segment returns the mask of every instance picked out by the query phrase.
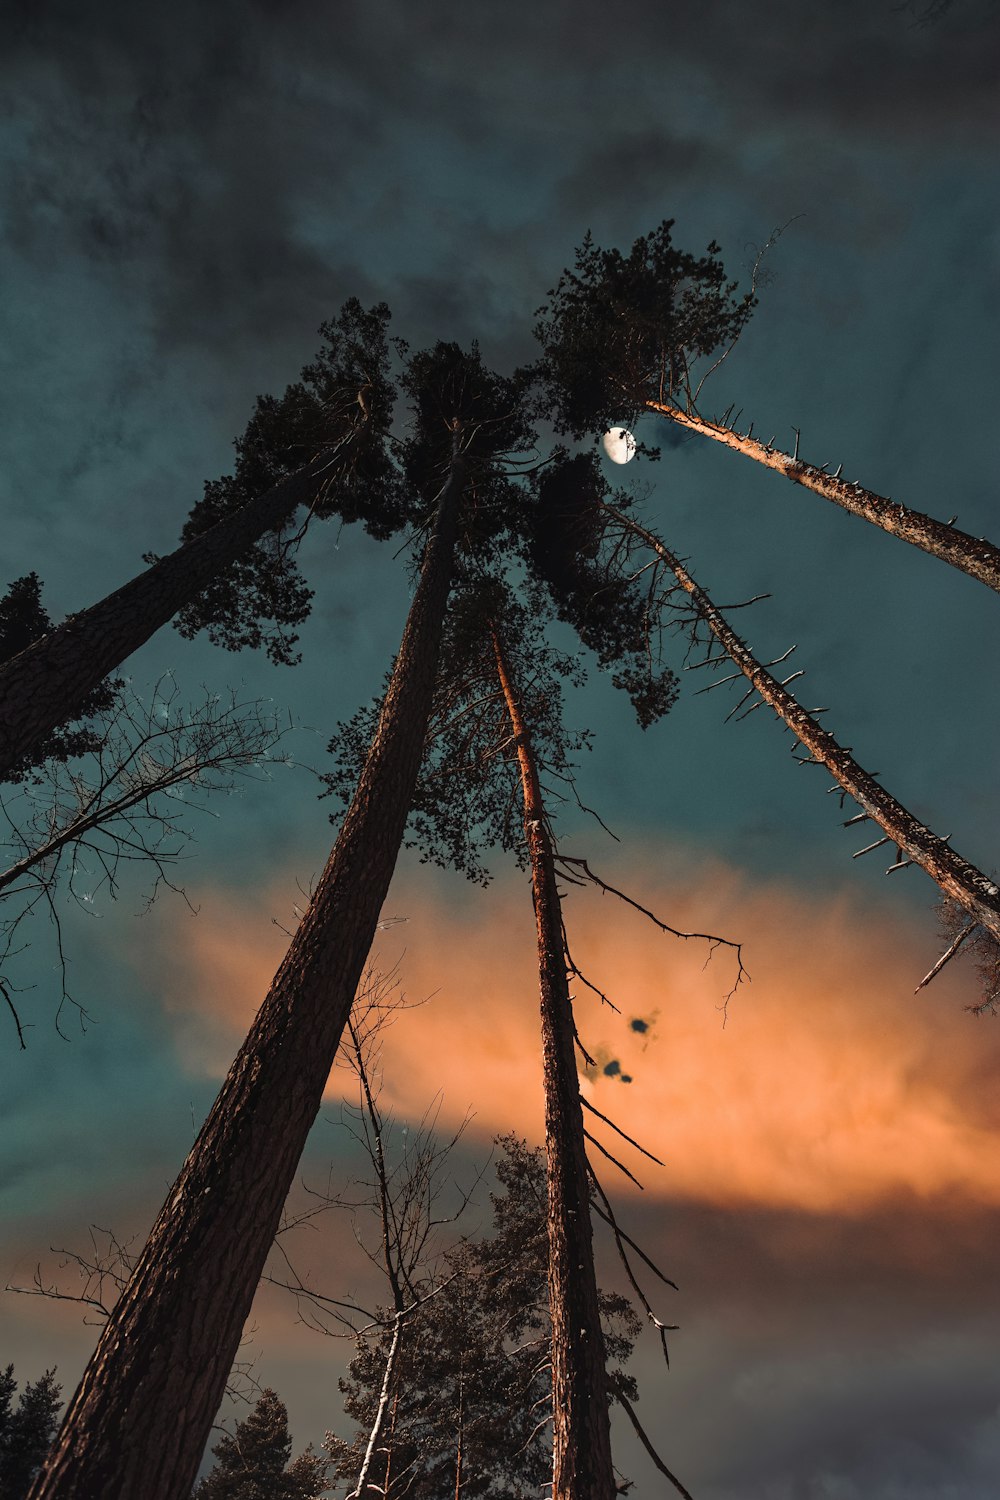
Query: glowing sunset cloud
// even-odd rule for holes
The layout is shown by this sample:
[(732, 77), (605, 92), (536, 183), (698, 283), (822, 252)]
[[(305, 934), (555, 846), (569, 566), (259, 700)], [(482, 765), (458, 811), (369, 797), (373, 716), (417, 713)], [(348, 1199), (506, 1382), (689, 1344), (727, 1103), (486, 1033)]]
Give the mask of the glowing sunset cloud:
[[(844, 898), (807, 900), (779, 885), (751, 886), (735, 870), (702, 866), (676, 887), (632, 865), (629, 888), (673, 923), (742, 938), (752, 978), (729, 1002), (727, 1025), (720, 1007), (733, 979), (733, 959), (721, 948), (706, 966), (706, 946), (668, 938), (606, 897), (573, 894), (566, 907), (574, 958), (623, 1011), (617, 1017), (578, 983), (576, 995), (580, 1035), (599, 1065), (583, 1094), (666, 1162), (663, 1170), (627, 1156), (650, 1192), (718, 1203), (748, 1202), (818, 1211), (859, 1212), (887, 1194), (950, 1194), (1000, 1204), (1000, 1154), (995, 1150), (993, 1084), (1000, 1043), (988, 1025), (963, 1015), (959, 976), (914, 1000), (911, 989), (926, 967), (908, 928)], [(434, 997), (428, 1004), (399, 1017), (384, 1042), (385, 1093), (400, 1116), (420, 1114), (437, 1091), (443, 1091), (442, 1122), (452, 1123), (474, 1108), (476, 1129), (487, 1135), (513, 1128), (538, 1140), (543, 1129), (531, 902), (525, 882), (512, 880), (457, 907), (410, 879), (392, 899), (408, 923), (379, 935), (382, 965), (402, 957), (401, 980), (411, 998)], [(166, 999), (184, 1058), (198, 1071), (223, 1074), (287, 942), (262, 913), (287, 909), (287, 897), (272, 897), (251, 910), (220, 894), (183, 933), (187, 955)], [(335, 1069), (329, 1096), (342, 1094), (347, 1076)]]

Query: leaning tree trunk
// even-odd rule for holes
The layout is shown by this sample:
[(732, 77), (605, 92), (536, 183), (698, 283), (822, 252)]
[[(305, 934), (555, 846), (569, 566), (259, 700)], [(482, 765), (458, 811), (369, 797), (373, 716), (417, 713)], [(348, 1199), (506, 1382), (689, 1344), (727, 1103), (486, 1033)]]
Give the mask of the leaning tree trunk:
[(628, 516), (607, 505), (603, 508), (619, 523), (650, 547), (673, 573), (714, 637), (760, 696), (788, 726), (814, 762), (822, 764), (863, 811), (849, 822), (862, 823), (866, 818), (877, 824), (886, 836), (868, 848), (891, 842), (900, 852), (891, 869), (898, 869), (911, 862), (923, 868), (945, 895), (957, 903), (1000, 942), (1000, 891), (997, 884), (906, 810), (836, 740), (757, 659), (675, 555), (657, 537)]
[(451, 577), (464, 463), (454, 458), (374, 740), (342, 828), (305, 917), (105, 1329), (31, 1496), (38, 1500), (180, 1500), (190, 1491), (297, 1164), (317, 1112), (389, 885), (421, 761)]
[(99, 683), (197, 595), (219, 573), (243, 555), (264, 534), (279, 527), (315, 495), (317, 480), (331, 464), (329, 450), (208, 530), (184, 544), (96, 604), (72, 616), (0, 668), (0, 780), (23, 756), (67, 717)]
[(543, 1050), (548, 1196), (548, 1279), (552, 1338), (553, 1500), (612, 1500), (616, 1493), (610, 1442), (609, 1395), (593, 1253), (588, 1170), (575, 1050), (575, 1033), (564, 953), (560, 899), (542, 795), (530, 737), (497, 630), (492, 633), (498, 671), (516, 741), (524, 803), (524, 826), (530, 860), (538, 942)]
[(840, 478), (840, 470), (833, 474), (799, 460), (797, 450), (792, 456), (753, 438), (750, 431), (744, 434), (669, 404), (649, 401), (645, 408), (670, 419), (691, 431), (707, 436), (749, 457), (904, 541), (908, 542), (976, 578), (1000, 593), (1000, 548), (983, 538), (976, 538), (952, 526)]

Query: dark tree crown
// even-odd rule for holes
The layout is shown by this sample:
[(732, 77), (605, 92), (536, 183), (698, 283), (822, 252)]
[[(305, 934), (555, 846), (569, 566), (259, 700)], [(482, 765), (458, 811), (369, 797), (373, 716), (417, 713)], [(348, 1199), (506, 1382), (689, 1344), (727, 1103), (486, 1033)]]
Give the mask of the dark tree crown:
[(630, 424), (648, 401), (667, 402), (692, 396), (691, 374), (695, 362), (734, 342), (756, 302), (752, 295), (737, 296), (737, 283), (728, 281), (714, 241), (700, 257), (678, 249), (672, 242), (673, 220), (665, 220), (653, 232), (637, 239), (628, 254), (598, 247), (589, 233), (576, 253), (574, 269), (566, 269), (538, 314), (535, 333), (544, 351), (533, 372), (537, 383), (537, 414), (550, 420), (558, 431), (578, 438), (602, 432), (622, 421)]
[[(435, 1500), (455, 1493), (459, 1436), (462, 1450), (461, 1493), (470, 1500), (503, 1500), (539, 1492), (551, 1474), (551, 1437), (543, 1418), (552, 1387), (545, 1357), (550, 1337), (548, 1313), (545, 1155), (514, 1135), (498, 1137), (496, 1170), (500, 1190), (492, 1194), (493, 1221), (490, 1233), (478, 1241), (463, 1243), (445, 1257), (437, 1279), (448, 1284), (406, 1321), (391, 1399), (391, 1411), (368, 1479), (392, 1500)], [(360, 1338), (348, 1378), (340, 1382), (347, 1414), (359, 1425), (352, 1443), (329, 1436), (325, 1445), (334, 1462), (334, 1479), (355, 1484), (384, 1376), (390, 1332), (387, 1327), (376, 1337)], [(623, 1369), (642, 1326), (627, 1298), (601, 1293), (601, 1308), (612, 1371), (610, 1385), (635, 1399), (634, 1381)]]
[[(388, 339), (389, 309), (383, 304), (366, 311), (352, 299), (336, 320), (323, 325), (324, 348), (282, 397), (261, 396), (245, 433), (237, 441), (235, 474), (208, 483), (183, 532), (184, 541), (197, 536), (324, 452), (330, 460), (309, 514), (362, 522), (372, 535), (382, 540), (403, 527), (427, 524), (457, 445), (469, 478), (462, 519), (466, 550), (492, 547), (510, 523), (508, 461), (531, 448), (534, 434), (525, 414), (525, 378), (507, 379), (486, 369), (475, 346), (468, 352), (445, 342), (412, 355), (403, 341)], [(231, 650), (265, 647), (274, 662), (290, 664), (298, 660), (296, 628), (309, 616), (313, 594), (298, 569), (295, 543), (273, 530), (220, 574), (178, 618), (177, 627), (186, 638), (205, 628), (213, 642)], [(402, 439), (390, 433), (397, 390), (389, 375), (393, 355), (403, 361), (399, 384), (410, 400), (410, 419)]]
[(61, 1401), (61, 1386), (55, 1381), (55, 1369), (47, 1371), (36, 1381), (27, 1383), (15, 1408), (11, 1403), (17, 1385), (12, 1365), (8, 1365), (0, 1374), (0, 1500), (23, 1500), (54, 1438)]
[[(522, 868), (526, 861), (517, 753), (499, 680), (490, 629), (502, 635), (505, 651), (516, 665), (524, 713), (530, 725), (535, 757), (547, 773), (564, 783), (571, 779), (573, 758), (590, 743), (589, 732), (568, 733), (562, 722), (562, 681), (581, 681), (577, 661), (547, 644), (542, 629), (550, 614), (542, 589), (528, 580), (515, 589), (496, 574), (471, 569), (458, 578), (453, 589), (421, 773), (411, 806), (406, 845), (419, 849), (422, 861), (457, 870), (482, 885), (491, 879), (486, 859), (497, 848), (514, 854)], [(378, 721), (382, 700), (375, 700), (339, 728), (329, 747), (336, 758), (336, 769), (323, 777), (328, 789), (346, 803)]]
[(217, 1464), (195, 1489), (195, 1500), (318, 1500), (326, 1489), (326, 1463), (309, 1449), (290, 1464), (292, 1446), (285, 1405), (272, 1389), (265, 1389), (251, 1414), (236, 1426), (233, 1435), (226, 1435), (212, 1449)]
[[(397, 392), (390, 378), (389, 309), (384, 303), (366, 310), (353, 298), (319, 330), (324, 342), (316, 357), (281, 397), (261, 396), (245, 431), (236, 441), (235, 473), (206, 483), (203, 499), (195, 506), (181, 534), (184, 542), (200, 535), (326, 451), (330, 465), (318, 483), (310, 514), (350, 522), (361, 521), (373, 536), (385, 540), (408, 521), (406, 490), (386, 444)], [(295, 628), (309, 616), (312, 593), (301, 576), (293, 549), (282, 543), (280, 533), (270, 532), (213, 581), (178, 617), (177, 628), (188, 639), (204, 628), (213, 642), (231, 650), (265, 647), (273, 662), (290, 664), (297, 660)]]
[[(19, 764), (8, 771), (4, 779), (10, 782), (22, 782), (47, 760), (64, 762), (96, 750), (102, 744), (103, 734), (100, 728), (85, 721), (112, 709), (119, 685), (116, 679), (105, 679), (80, 705), (76, 711), (30, 751)], [(0, 664), (5, 663), (52, 630), (52, 620), (41, 602), (41, 582), (37, 574), (33, 572), (14, 581), (0, 602)]]
[[(538, 475), (525, 511), (526, 558), (533, 569), (546, 583), (559, 618), (570, 624), (604, 669), (611, 669), (613, 684), (628, 694), (641, 727), (646, 728), (668, 712), (678, 696), (678, 679), (673, 671), (659, 666), (647, 596), (640, 578), (616, 565), (618, 558), (603, 556), (606, 518), (601, 505), (610, 492), (595, 455), (567, 456), (558, 452), (554, 462)], [(627, 497), (618, 496), (618, 504), (627, 503)]]
[(400, 384), (411, 400), (412, 420), (402, 452), (404, 473), (413, 489), (430, 500), (442, 484), (451, 461), (455, 439), (468, 476), (462, 515), (462, 550), (467, 559), (473, 552), (490, 558), (516, 516), (515, 490), (509, 475), (519, 456), (532, 451), (536, 437), (526, 411), (526, 384), (523, 376), (503, 377), (485, 366), (476, 343), (466, 352), (458, 344), (439, 341), (433, 348), (409, 356)]

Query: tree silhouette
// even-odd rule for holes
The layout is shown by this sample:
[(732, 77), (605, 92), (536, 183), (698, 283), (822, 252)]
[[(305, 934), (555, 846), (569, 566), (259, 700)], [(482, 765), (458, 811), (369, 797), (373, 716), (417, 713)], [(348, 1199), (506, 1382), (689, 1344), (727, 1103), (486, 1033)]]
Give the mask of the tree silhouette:
[[(365, 1488), (355, 1485), (381, 1393), (391, 1335), (388, 1327), (360, 1339), (347, 1379), (341, 1381), (346, 1413), (359, 1424), (351, 1443), (329, 1434), (324, 1445), (334, 1463), (333, 1478), (351, 1486), (366, 1500), (378, 1492), (393, 1500), (405, 1495), (424, 1500), (450, 1492), (490, 1500), (537, 1491), (551, 1475), (551, 1418), (550, 1331), (547, 1284), (546, 1177), (544, 1152), (509, 1134), (496, 1139), (498, 1191), (491, 1193), (493, 1219), (489, 1233), (445, 1250), (438, 1275), (440, 1289), (407, 1319), (389, 1394), (389, 1415)], [(598, 1294), (615, 1389), (636, 1396), (635, 1383), (623, 1368), (641, 1326), (627, 1299), (616, 1293)]]
[(389, 377), (388, 310), (383, 304), (366, 312), (354, 298), (320, 331), (326, 342), (315, 360), (281, 398), (262, 397), (244, 436), (238, 440), (235, 476), (210, 483), (185, 528), (183, 545), (114, 592), (18, 651), (0, 670), (0, 779), (18, 770), (55, 729), (79, 715), (105, 677), (179, 611), (184, 634), (205, 626), (225, 645), (268, 645), (274, 660), (291, 660), (294, 638), (287, 633), (307, 612), (309, 592), (297, 574), (284, 531), (302, 505), (313, 515), (362, 519), (374, 535), (386, 536), (403, 524), (403, 499), (385, 446), (395, 393)]
[(145, 1500), (182, 1496), (190, 1488), (289, 1188), (340, 1041), (390, 882), (421, 761), (459, 529), (463, 544), (475, 546), (496, 530), (490, 506), (506, 453), (529, 447), (532, 434), (518, 408), (515, 388), (488, 375), (478, 357), (441, 344), (420, 365), (420, 391), (433, 382), (437, 395), (417, 411), (410, 452), (427, 465), (428, 490), (418, 497), (431, 527), (417, 587), (377, 728), (333, 850), (284, 961), (153, 1229), (125, 1291), (106, 1325), (33, 1496), (45, 1500), (124, 1500), (141, 1490)]
[[(77, 704), (71, 717), (67, 715), (52, 725), (51, 732), (35, 743), (20, 761), (9, 765), (3, 779), (9, 782), (23, 782), (46, 761), (66, 762), (99, 748), (102, 738), (101, 729), (85, 721), (112, 709), (118, 685), (113, 681), (101, 682)], [(52, 631), (51, 619), (41, 600), (41, 581), (36, 573), (30, 573), (12, 582), (7, 593), (0, 601), (0, 667)]]
[[(568, 794), (573, 785), (572, 757), (590, 738), (569, 734), (563, 724), (560, 679), (581, 680), (579, 664), (547, 643), (544, 632), (551, 616), (542, 585), (529, 578), (518, 581), (517, 592), (493, 571), (465, 577), (453, 593), (440, 675), (424, 761), (410, 819), (410, 836), (425, 858), (484, 882), (490, 877), (484, 858), (499, 845), (530, 871), (535, 915), (541, 1003), (548, 1195), (547, 1224), (554, 1456), (553, 1493), (564, 1500), (615, 1493), (607, 1410), (610, 1397), (593, 1254), (590, 1215), (591, 1179), (575, 1055), (576, 1036), (567, 974), (581, 974), (569, 957), (556, 869), (577, 883), (592, 878), (586, 862), (557, 853), (541, 773)], [(617, 651), (642, 659), (649, 682), (642, 681), (638, 665), (619, 674), (642, 722), (650, 721), (652, 704), (672, 702), (673, 677), (659, 693), (648, 684), (663, 681), (646, 638), (635, 635), (644, 605), (644, 590), (625, 578), (589, 635), (603, 661), (610, 662)], [(340, 766), (327, 780), (343, 796), (351, 780), (352, 757), (362, 753), (372, 710), (341, 729), (330, 747), (340, 758)]]
[(738, 451), (900, 539), (907, 541), (1000, 591), (1000, 547), (841, 478), (842, 466), (834, 474), (800, 459), (798, 436), (792, 455), (753, 437), (751, 424), (746, 433), (700, 415), (697, 402), (707, 379), (729, 355), (756, 303), (753, 291), (739, 298), (736, 283), (727, 281), (714, 241), (701, 258), (679, 251), (672, 243), (672, 219), (635, 241), (629, 254), (598, 248), (588, 234), (539, 313), (535, 331), (544, 352), (535, 368), (540, 406), (560, 430), (581, 438), (650, 412)]
[(236, 1425), (232, 1435), (226, 1434), (212, 1449), (217, 1464), (196, 1487), (193, 1500), (318, 1500), (327, 1490), (325, 1462), (309, 1449), (290, 1463), (292, 1445), (285, 1406), (273, 1389), (268, 1388), (263, 1391), (252, 1412)]
[[(729, 717), (745, 716), (762, 704), (769, 706), (793, 734), (792, 748), (800, 763), (824, 766), (834, 778), (842, 806), (849, 796), (861, 809), (844, 824), (863, 832), (864, 823), (874, 823), (883, 833), (857, 853), (895, 848), (888, 874), (916, 863), (936, 882), (946, 902), (963, 916), (958, 927), (950, 923), (950, 936), (956, 940), (945, 961), (966, 941), (986, 960), (982, 970), (984, 1006), (991, 1009), (997, 1000), (996, 954), (1000, 952), (1000, 888), (897, 801), (819, 721), (817, 712), (804, 709), (787, 687), (804, 673), (798, 669), (779, 679), (768, 669), (786, 661), (788, 653), (767, 665), (757, 659), (678, 556), (631, 513), (628, 496), (619, 491), (613, 498), (594, 458), (582, 456), (552, 465), (538, 481), (536, 506), (529, 516), (530, 549), (541, 574), (546, 578), (561, 615), (588, 641), (607, 610), (607, 601), (641, 570), (646, 584), (644, 631), (650, 638), (670, 629), (684, 633), (692, 650), (706, 645), (705, 656), (690, 665), (716, 673), (723, 661), (738, 671), (709, 684), (718, 687), (742, 675), (749, 686)], [(918, 988), (940, 971), (939, 962)]]
[(46, 1371), (37, 1381), (26, 1384), (16, 1407), (11, 1406), (16, 1386), (12, 1364), (0, 1373), (0, 1500), (24, 1500), (32, 1480), (38, 1470), (55, 1434), (61, 1399), (61, 1386), (55, 1381), (55, 1370)]

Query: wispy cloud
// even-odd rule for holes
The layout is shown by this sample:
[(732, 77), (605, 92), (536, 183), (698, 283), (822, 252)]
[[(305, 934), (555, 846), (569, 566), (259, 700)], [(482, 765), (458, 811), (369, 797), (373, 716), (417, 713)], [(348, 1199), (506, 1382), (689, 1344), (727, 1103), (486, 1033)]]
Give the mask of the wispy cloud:
[[(627, 877), (632, 892), (675, 924), (742, 939), (752, 977), (721, 1010), (735, 970), (728, 951), (669, 938), (609, 898), (574, 894), (566, 910), (575, 956), (584, 970), (622, 1009), (617, 1017), (578, 984), (577, 1011), (581, 1036), (600, 1067), (583, 1085), (585, 1095), (666, 1162), (641, 1174), (653, 1194), (719, 1205), (742, 1204), (819, 1213), (862, 1213), (899, 1193), (1000, 1205), (1000, 1166), (990, 1145), (996, 1114), (990, 1079), (1000, 1040), (963, 1013), (961, 975), (914, 999), (912, 991), (932, 942), (887, 908), (837, 895), (808, 897), (779, 884), (752, 883), (737, 869), (702, 864), (671, 880), (633, 862)], [(471, 1105), (483, 1135), (513, 1128), (538, 1139), (543, 1118), (530, 898), (524, 880), (505, 882), (486, 895), (450, 901), (446, 886), (408, 877), (391, 899), (408, 923), (380, 935), (382, 966), (399, 961), (403, 989), (431, 1002), (402, 1015), (385, 1038), (384, 1057), (386, 1095), (402, 1116), (418, 1114), (441, 1091), (443, 1122), (457, 1122)], [(290, 880), (282, 892), (249, 898), (219, 890), (169, 943), (169, 986), (163, 997), (183, 1056), (193, 1071), (222, 1076), (288, 941), (268, 918), (288, 912)], [(335, 1070), (328, 1096), (340, 1095), (345, 1077)]]

